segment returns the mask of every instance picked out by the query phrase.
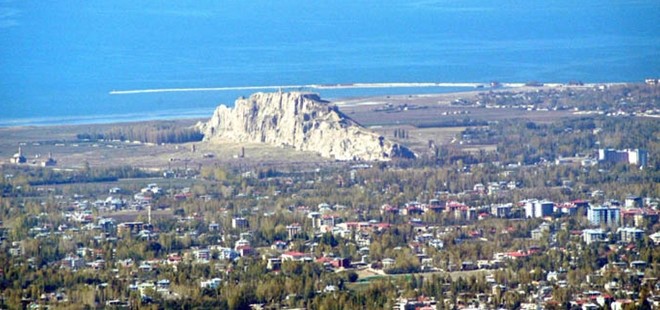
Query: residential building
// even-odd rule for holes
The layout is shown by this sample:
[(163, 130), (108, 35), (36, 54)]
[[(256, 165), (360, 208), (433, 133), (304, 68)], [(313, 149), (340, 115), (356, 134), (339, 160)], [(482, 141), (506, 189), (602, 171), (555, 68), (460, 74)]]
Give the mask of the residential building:
[(277, 240), (271, 245), (271, 249), (278, 250), (285, 250), (287, 246), (287, 243), (283, 241), (279, 240)]
[(495, 205), (491, 206), (491, 214), (496, 217), (501, 218), (508, 218), (511, 214), (511, 212), (513, 205), (511, 203), (507, 204)]
[(236, 217), (232, 218), (232, 228), (236, 229), (240, 229), (247, 228), (249, 225), (248, 221), (246, 218), (240, 217)]
[(287, 252), (283, 253), (280, 257), (282, 261), (312, 261), (313, 259), (307, 254), (299, 252), (291, 251), (292, 252)]
[(574, 216), (580, 214), (586, 215), (587, 211), (589, 205), (587, 201), (581, 200), (573, 200), (575, 201), (561, 203), (555, 206), (555, 212), (563, 214), (570, 216)]
[(335, 223), (336, 217), (332, 215), (325, 215), (321, 217), (320, 220), (321, 227), (327, 227), (331, 228), (334, 227)]
[(238, 251), (238, 248), (247, 246), (251, 246), (250, 241), (243, 239), (239, 239), (239, 240), (235, 242), (234, 249)]
[(143, 230), (144, 226), (145, 226), (143, 222), (126, 222), (119, 224), (117, 227), (117, 234), (121, 234), (127, 231), (127, 232), (134, 233), (138, 233)]
[(437, 249), (442, 249), (444, 246), (444, 242), (442, 240), (438, 239), (434, 239), (430, 241), (429, 240), (429, 245), (436, 248)]
[(233, 249), (224, 247), (217, 248), (218, 252), (218, 259), (223, 260), (233, 260), (239, 257), (240, 257), (240, 253), (237, 251)]
[(200, 262), (208, 262), (211, 258), (210, 251), (207, 249), (197, 249), (199, 250), (195, 250), (193, 253), (195, 260), (199, 261)]
[(583, 235), (583, 239), (585, 243), (590, 244), (596, 242), (606, 241), (607, 240), (607, 236), (605, 232), (601, 229), (586, 229), (582, 231)]
[(277, 258), (268, 258), (267, 263), (267, 269), (270, 270), (278, 270), (281, 268), (282, 260), (283, 259)]
[(290, 240), (294, 238), (295, 235), (301, 232), (302, 228), (301, 227), (298, 223), (293, 223), (295, 224), (287, 225), (286, 228), (288, 235), (288, 237)]
[(653, 234), (648, 237), (653, 241), (656, 246), (659, 245), (660, 245), (660, 232), (657, 232)]
[(550, 226), (549, 224), (544, 222), (538, 228), (531, 231), (531, 235), (532, 239), (537, 240), (541, 240), (543, 237), (544, 233), (550, 232)]
[(307, 215), (308, 218), (312, 220), (312, 224), (313, 228), (318, 229), (321, 224), (321, 219), (322, 213), (318, 212), (309, 212)]
[(390, 258), (384, 258), (382, 261), (383, 268), (387, 268), (392, 266), (394, 265), (396, 261), (394, 259)]
[(462, 221), (469, 220), (473, 220), (477, 219), (478, 214), (478, 210), (476, 208), (472, 208), (465, 206), (463, 206), (463, 207), (455, 209), (454, 212), (454, 218), (457, 220), (464, 220)]
[(527, 200), (524, 205), (525, 215), (526, 218), (540, 218), (552, 215), (554, 208), (554, 203), (550, 201)]
[(624, 205), (626, 209), (631, 208), (642, 208), (643, 206), (643, 202), (642, 198), (638, 196), (634, 196), (630, 195), (631, 196), (627, 196), (624, 201)]
[(201, 281), (200, 286), (201, 288), (216, 289), (220, 286), (221, 282), (221, 279), (219, 278), (213, 278), (213, 279)]
[(635, 242), (642, 239), (644, 234), (644, 231), (640, 229), (632, 227), (623, 227), (625, 228), (620, 228), (616, 231), (619, 235), (621, 241), (626, 243)]
[(589, 221), (592, 225), (598, 226), (602, 224), (612, 227), (613, 226), (618, 226), (620, 223), (620, 211), (619, 207), (608, 205), (599, 205), (601, 206), (590, 205), (587, 213), (587, 217)]
[(77, 269), (85, 267), (85, 263), (83, 259), (76, 256), (68, 256), (61, 260), (61, 267), (66, 269), (77, 270)]
[(628, 149), (618, 150), (609, 148), (611, 149), (598, 149), (598, 161), (608, 163), (625, 163), (640, 166), (646, 166), (648, 161), (648, 152), (643, 149)]

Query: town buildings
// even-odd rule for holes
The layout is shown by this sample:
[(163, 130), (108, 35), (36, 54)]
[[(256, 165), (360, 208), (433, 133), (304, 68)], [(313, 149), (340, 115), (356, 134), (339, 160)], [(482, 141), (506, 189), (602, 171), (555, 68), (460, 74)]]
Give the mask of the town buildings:
[(608, 163), (625, 163), (633, 165), (642, 166), (646, 166), (648, 162), (648, 152), (643, 149), (628, 149), (618, 150), (609, 148), (607, 149), (598, 149), (598, 161)]

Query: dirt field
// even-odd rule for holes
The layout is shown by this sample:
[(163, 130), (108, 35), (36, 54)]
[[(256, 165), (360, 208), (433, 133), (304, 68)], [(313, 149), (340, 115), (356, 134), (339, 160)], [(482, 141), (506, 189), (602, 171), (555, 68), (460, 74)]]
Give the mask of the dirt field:
[[(0, 163), (8, 163), (12, 155), (17, 152), (19, 145), (31, 165), (38, 165), (45, 160), (50, 152), (57, 161), (57, 168), (82, 168), (87, 163), (91, 167), (129, 165), (146, 168), (163, 169), (196, 168), (209, 165), (262, 165), (266, 166), (280, 163), (299, 164), (323, 162), (328, 161), (313, 153), (301, 152), (289, 149), (258, 144), (225, 143), (218, 145), (200, 142), (179, 144), (165, 144), (161, 145), (115, 141), (81, 141), (76, 138), (76, 134), (89, 131), (93, 126), (93, 132), (100, 132), (117, 124), (102, 125), (53, 126), (45, 127), (20, 127), (0, 128)], [(192, 126), (196, 121), (180, 120), (181, 126)], [(239, 158), (240, 148), (244, 148), (245, 157)], [(130, 124), (119, 124), (125, 126), (130, 126)]]

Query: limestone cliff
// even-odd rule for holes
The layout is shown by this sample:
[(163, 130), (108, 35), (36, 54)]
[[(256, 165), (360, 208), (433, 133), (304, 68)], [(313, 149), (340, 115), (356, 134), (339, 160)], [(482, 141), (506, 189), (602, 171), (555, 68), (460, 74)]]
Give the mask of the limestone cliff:
[(396, 157), (415, 157), (413, 153), (406, 148), (390, 141), (379, 135), (364, 128), (341, 112), (333, 105), (320, 99), (317, 94), (294, 92), (277, 92), (273, 93), (256, 93), (247, 98), (239, 98), (232, 109), (220, 104), (209, 121), (198, 126), (204, 134), (204, 140), (212, 142), (225, 141), (266, 143), (278, 146), (289, 146), (299, 150), (316, 152), (325, 157), (340, 160), (386, 161)]

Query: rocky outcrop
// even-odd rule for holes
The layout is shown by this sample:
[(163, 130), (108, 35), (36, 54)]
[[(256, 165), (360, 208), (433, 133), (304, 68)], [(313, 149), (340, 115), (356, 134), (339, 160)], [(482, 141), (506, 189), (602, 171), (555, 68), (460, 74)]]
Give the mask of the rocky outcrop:
[(316, 152), (324, 157), (343, 160), (386, 161), (396, 157), (415, 157), (413, 153), (406, 148), (390, 141), (379, 135), (364, 128), (341, 112), (333, 105), (320, 99), (318, 94), (294, 92), (276, 92), (274, 93), (256, 93), (247, 98), (239, 98), (232, 109), (222, 104), (217, 108), (209, 121), (198, 125), (204, 136), (204, 140), (212, 142), (226, 141), (267, 143), (272, 145), (293, 147), (298, 150)]

